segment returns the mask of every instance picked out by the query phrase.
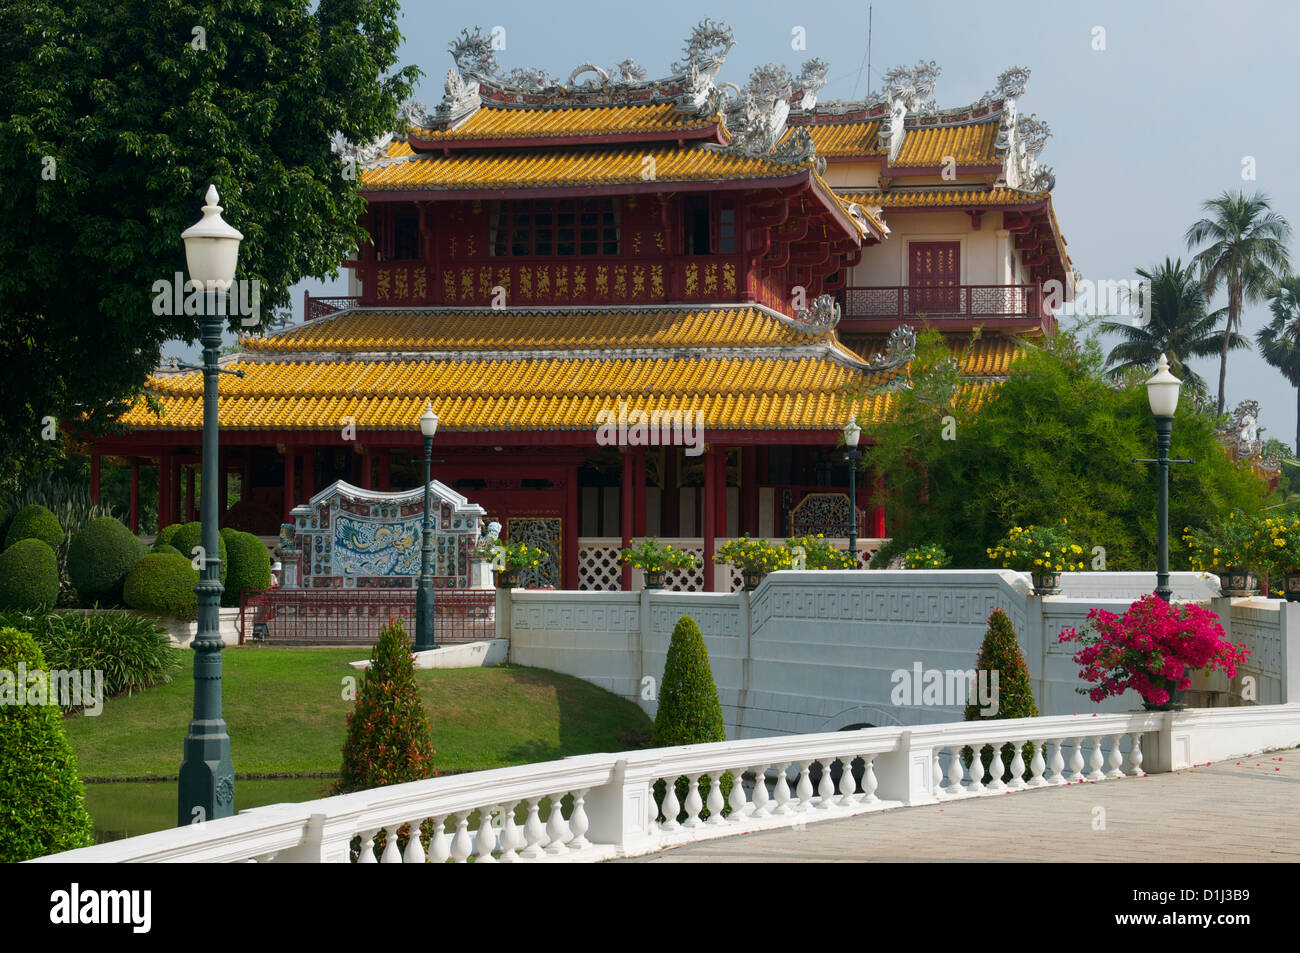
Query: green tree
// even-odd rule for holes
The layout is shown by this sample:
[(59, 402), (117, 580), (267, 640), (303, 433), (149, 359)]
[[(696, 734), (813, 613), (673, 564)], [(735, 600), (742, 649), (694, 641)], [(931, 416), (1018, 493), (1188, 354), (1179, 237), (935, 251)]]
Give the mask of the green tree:
[[(1103, 333), (1120, 335), (1122, 341), (1110, 350), (1107, 361), (1111, 378), (1118, 379), (1133, 370), (1153, 373), (1161, 353), (1168, 357), (1171, 372), (1189, 385), (1205, 390), (1205, 383), (1185, 362), (1188, 357), (1206, 357), (1221, 353), (1222, 333), (1216, 329), (1224, 316), (1223, 312), (1207, 313), (1204, 284), (1197, 274), (1196, 265), (1166, 258), (1163, 264), (1150, 270), (1137, 269), (1137, 273), (1150, 285), (1150, 302), (1138, 297), (1135, 303), (1144, 309), (1149, 308), (1149, 321), (1139, 326), (1119, 321), (1102, 321), (1099, 328)], [(1239, 334), (1232, 334), (1230, 349), (1248, 348), (1250, 343)]]
[(667, 653), (652, 736), (652, 746), (658, 747), (707, 743), (725, 741), (724, 722), (716, 685), (712, 674), (708, 650), (697, 624), (690, 616), (682, 616), (675, 626)]
[[(1029, 671), (1010, 620), (1002, 608), (995, 608), (988, 620), (988, 627), (982, 641), (976, 662), (977, 684), (981, 673), (987, 673), (990, 700), (997, 703), (984, 706), (978, 698), (966, 707), (963, 720), (970, 721), (1037, 717), (1039, 713), (1033, 695)], [(1003, 782), (1011, 781), (1010, 766), (1015, 755), (1015, 746), (1009, 743), (1002, 746)], [(992, 781), (989, 771), (994, 747), (986, 744), (981, 751), (981, 759), (985, 774), (981, 782)], [(1032, 743), (1023, 748), (1022, 755), (1027, 769), (1035, 751)], [(970, 767), (973, 758), (972, 748), (963, 748), (963, 763)], [(988, 715), (982, 712), (995, 707)], [(998, 682), (993, 682), (994, 672)]]
[[(1064, 330), (1036, 345), (1025, 342), (1005, 381), (996, 383), (968, 382), (954, 393), (952, 348), (935, 332), (922, 332), (909, 373), (912, 386), (896, 393), (891, 421), (875, 429), (866, 462), (883, 476), (884, 487), (874, 495), (891, 517), (892, 552), (939, 540), (959, 568), (989, 568), (986, 550), (1013, 525), (1051, 525), (1064, 518), (1092, 562), (1092, 547), (1104, 547), (1106, 569), (1149, 570), (1156, 562), (1157, 483), (1153, 465), (1131, 462), (1153, 456), (1156, 434), (1144, 386), (1134, 381), (1120, 387), (1107, 379), (1099, 345)], [(1175, 419), (1173, 453), (1196, 461), (1171, 467), (1170, 500), (1171, 557), (1176, 568), (1184, 551), (1177, 530), (1186, 525), (1202, 525), (1234, 508), (1258, 513), (1267, 488), (1251, 470), (1230, 460), (1214, 428), (1215, 420), (1183, 400)]]
[[(1297, 391), (1297, 411), (1300, 416), (1300, 276), (1290, 276), (1279, 283), (1270, 297), (1271, 321), (1257, 333), (1256, 341), (1265, 360), (1280, 371), (1287, 380)], [(1300, 457), (1300, 417), (1298, 415), (1295, 448), (1295, 455)]]
[(1204, 244), (1193, 260), (1200, 270), (1208, 297), (1212, 297), (1222, 286), (1227, 292), (1226, 327), (1220, 341), (1221, 353), (1217, 411), (1224, 413), (1227, 358), (1232, 336), (1240, 327), (1243, 307), (1264, 299), (1269, 291), (1290, 269), (1286, 245), (1291, 236), (1291, 228), (1285, 218), (1272, 211), (1268, 197), (1258, 192), (1248, 198), (1241, 191), (1235, 196), (1225, 191), (1220, 197), (1204, 202), (1203, 209), (1208, 215), (1192, 224), (1187, 230), (1185, 238), (1189, 251)]
[(92, 432), (106, 427), (140, 390), (165, 341), (197, 338), (197, 316), (154, 313), (154, 283), (186, 271), (179, 232), (195, 222), (209, 182), (218, 186), (227, 220), (244, 233), (239, 278), (259, 281), (262, 312), (288, 304), (288, 288), (306, 275), (331, 275), (364, 238), (357, 174), (330, 147), (337, 134), (361, 144), (391, 130), (419, 72), (414, 66), (396, 68), (398, 0), (205, 0), (131, 0), (108, 4), (79, 0), (0, 0), (0, 97), (7, 106), (0, 127), (0, 336), (0, 460), (12, 469), (51, 456), (54, 442), (40, 439), (44, 420), (82, 420)]

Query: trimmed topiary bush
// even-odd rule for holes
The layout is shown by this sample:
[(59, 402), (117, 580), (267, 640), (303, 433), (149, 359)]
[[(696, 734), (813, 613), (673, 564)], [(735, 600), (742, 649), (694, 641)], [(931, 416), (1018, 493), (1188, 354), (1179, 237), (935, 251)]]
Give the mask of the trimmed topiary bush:
[[(170, 544), (180, 551), (183, 556), (192, 561), (195, 557), (193, 550), (201, 545), (201, 522), (197, 521), (183, 524), (170, 540)], [(218, 555), (221, 561), (219, 577), (224, 586), (228, 575), (228, 557), (226, 541), (220, 534), (218, 540)]]
[[(990, 701), (986, 707), (977, 699), (966, 707), (964, 719), (968, 721), (1037, 717), (1039, 713), (1033, 695), (1029, 672), (1009, 618), (1001, 608), (996, 608), (989, 617), (988, 624), (977, 659), (977, 683), (981, 672), (987, 672)], [(1002, 746), (1003, 782), (1012, 780), (1010, 766), (1015, 755), (1015, 746), (1009, 743)], [(989, 771), (994, 747), (986, 744), (980, 753), (984, 772), (982, 784), (993, 780)], [(1030, 743), (1023, 748), (1022, 757), (1025, 764), (1025, 780), (1033, 777), (1028, 765), (1034, 754), (1034, 745)], [(965, 747), (962, 756), (964, 765), (970, 767), (973, 757), (972, 748)], [(993, 708), (995, 702), (997, 711), (987, 715), (981, 714), (981, 708)], [(993, 689), (993, 673), (997, 674), (996, 692)]]
[(164, 544), (160, 546), (156, 545), (150, 550), (151, 553), (158, 554), (163, 554), (163, 553), (172, 555), (183, 556), (180, 550), (169, 544)]
[(178, 533), (184, 524), (178, 523), (173, 523), (161, 529), (158, 533), (152, 547), (154, 551), (158, 551), (161, 547), (172, 544), (174, 536)]
[(242, 592), (270, 589), (271, 575), (270, 553), (264, 543), (256, 536), (250, 533), (233, 530), (222, 530), (230, 562), (221, 603), (226, 606), (239, 606)]
[(52, 607), (59, 596), (59, 574), (55, 550), (41, 539), (27, 538), (15, 542), (0, 554), (0, 609), (17, 609), (28, 610)]
[(197, 594), (193, 591), (199, 580), (199, 574), (186, 557), (167, 553), (150, 553), (141, 558), (127, 575), (123, 590), (123, 598), (127, 605), (133, 608), (183, 620), (197, 619)]
[(0, 863), (13, 863), (93, 844), (93, 824), (84, 804), (84, 789), (79, 775), (76, 757), (65, 736), (60, 708), (46, 704), (17, 704), (17, 691), (25, 690), (30, 701), (32, 686), (18, 687), (12, 676), (22, 662), (28, 672), (49, 670), (44, 657), (30, 634), (6, 627), (0, 630), (0, 689), (0, 803), (3, 807), (3, 821), (0, 825)]
[(92, 520), (75, 538), (68, 549), (67, 570), (69, 579), (76, 590), (84, 608), (97, 603), (116, 604), (121, 601), (122, 589), (127, 574), (135, 564), (147, 551), (145, 544), (134, 536), (124, 524), (112, 517), (102, 517)]
[(5, 549), (24, 539), (40, 539), (57, 552), (65, 538), (64, 530), (53, 513), (45, 507), (37, 504), (31, 504), (20, 509), (11, 522), (5, 537)]

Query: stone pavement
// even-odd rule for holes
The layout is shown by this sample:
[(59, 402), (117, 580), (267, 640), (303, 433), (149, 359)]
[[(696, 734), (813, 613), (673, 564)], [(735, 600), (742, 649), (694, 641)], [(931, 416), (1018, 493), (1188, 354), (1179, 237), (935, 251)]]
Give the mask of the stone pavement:
[(776, 830), (693, 844), (623, 862), (879, 862), (1097, 861), (1166, 862), (1175, 844), (1180, 862), (1300, 861), (1300, 753), (1300, 749), (1264, 753), (1172, 773), (1079, 784), (873, 813), (807, 825), (803, 830)]

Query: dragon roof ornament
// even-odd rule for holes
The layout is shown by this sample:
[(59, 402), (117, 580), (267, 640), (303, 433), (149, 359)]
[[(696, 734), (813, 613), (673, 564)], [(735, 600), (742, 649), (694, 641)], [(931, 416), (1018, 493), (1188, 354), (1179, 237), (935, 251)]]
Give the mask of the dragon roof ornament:
[(838, 324), (841, 316), (841, 307), (831, 294), (823, 294), (813, 299), (808, 308), (795, 308), (795, 320), (804, 326), (800, 329), (821, 334), (829, 332)]
[(868, 366), (877, 370), (887, 370), (896, 369), (905, 365), (914, 359), (915, 355), (917, 335), (913, 326), (902, 324), (892, 329), (887, 339), (885, 352), (874, 354), (867, 362)]

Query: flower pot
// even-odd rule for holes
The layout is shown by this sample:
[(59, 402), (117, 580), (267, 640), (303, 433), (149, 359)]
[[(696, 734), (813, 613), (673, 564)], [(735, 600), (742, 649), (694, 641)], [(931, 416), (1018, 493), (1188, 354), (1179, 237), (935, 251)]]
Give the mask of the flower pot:
[(1283, 586), (1284, 596), (1287, 601), (1300, 601), (1300, 569), (1289, 570), (1283, 574), (1284, 588)]
[(496, 571), (494, 575), (496, 587), (500, 589), (512, 589), (518, 587), (519, 583), (519, 570), (510, 570), (508, 571)]
[(654, 571), (644, 571), (644, 589), (663, 589), (665, 572), (664, 570)]
[(767, 573), (756, 570), (742, 570), (743, 583), (745, 591), (754, 591)]
[(1047, 573), (1031, 573), (1033, 585), (1033, 593), (1038, 596), (1060, 594), (1060, 572), (1049, 572)]
[(1143, 703), (1145, 710), (1156, 711), (1177, 711), (1182, 710), (1186, 707), (1184, 701), (1185, 689), (1174, 688), (1178, 680), (1165, 678), (1163, 679), (1153, 679), (1153, 682), (1164, 688), (1169, 694), (1169, 700), (1162, 703), (1154, 703), (1144, 699)]
[(1221, 592), (1223, 596), (1236, 597), (1247, 597), (1255, 595), (1258, 590), (1258, 577), (1254, 571), (1246, 567), (1231, 567), (1223, 570), (1220, 574)]

